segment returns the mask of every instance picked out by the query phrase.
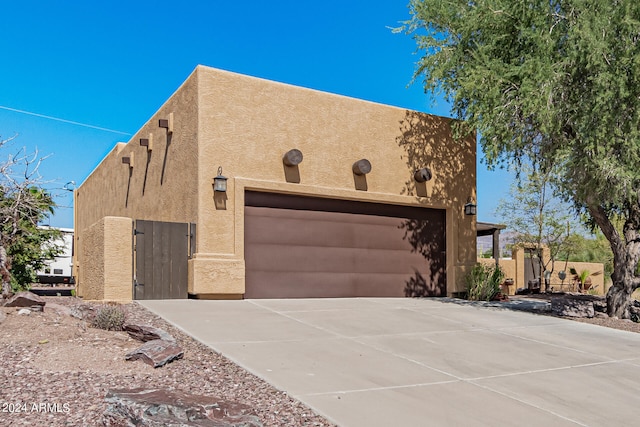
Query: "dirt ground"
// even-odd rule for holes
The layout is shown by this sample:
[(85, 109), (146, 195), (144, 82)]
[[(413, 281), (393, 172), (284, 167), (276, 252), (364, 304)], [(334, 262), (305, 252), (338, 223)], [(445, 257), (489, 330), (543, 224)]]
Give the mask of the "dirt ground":
[(122, 305), (127, 322), (151, 325), (168, 331), (184, 350), (184, 357), (159, 368), (154, 368), (140, 361), (126, 361), (124, 356), (128, 352), (143, 345), (124, 332), (107, 331), (91, 327), (88, 319), (80, 319), (69, 315), (71, 309), (77, 312), (80, 307), (97, 309), (101, 304), (90, 304), (73, 297), (43, 297), (47, 303), (43, 312), (34, 312), (21, 316), (16, 308), (0, 307), (0, 426), (85, 426), (102, 425), (102, 414), (106, 408), (104, 397), (110, 388), (156, 388), (217, 397), (251, 406), (265, 426), (329, 426), (333, 425), (302, 404), (236, 365), (207, 347), (192, 339), (136, 303)]

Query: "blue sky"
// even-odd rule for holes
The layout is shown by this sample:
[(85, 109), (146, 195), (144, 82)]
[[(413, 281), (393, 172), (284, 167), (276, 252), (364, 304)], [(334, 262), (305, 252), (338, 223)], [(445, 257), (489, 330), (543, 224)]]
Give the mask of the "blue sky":
[[(324, 91), (445, 116), (449, 116), (449, 107), (442, 100), (434, 105), (418, 83), (409, 87), (417, 56), (414, 41), (406, 34), (393, 34), (390, 29), (409, 17), (406, 0), (327, 0), (320, 2), (277, 0), (271, 2), (248, 0), (241, 2), (212, 0), (206, 1), (63, 1), (55, 2), (23, 0), (3, 3), (3, 22), (0, 49), (4, 58), (0, 67), (0, 138), (19, 136), (0, 154), (3, 158), (22, 147), (48, 156), (40, 170), (47, 185), (57, 196), (60, 207), (50, 221), (53, 226), (73, 227), (72, 194), (62, 189), (69, 180), (81, 183), (117, 142), (125, 141), (143, 125), (199, 64)], [(478, 221), (498, 221), (494, 211), (500, 198), (506, 197), (512, 176), (503, 171), (489, 172), (478, 163)], [(19, 110), (104, 128), (98, 129), (12, 111)]]

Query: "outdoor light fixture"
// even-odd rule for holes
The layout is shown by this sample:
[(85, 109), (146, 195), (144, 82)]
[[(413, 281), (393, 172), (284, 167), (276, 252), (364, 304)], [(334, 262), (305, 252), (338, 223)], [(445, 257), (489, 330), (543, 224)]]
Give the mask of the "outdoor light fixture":
[(422, 183), (428, 181), (432, 178), (432, 173), (430, 169), (428, 168), (424, 168), (417, 170), (414, 174), (414, 178), (416, 182)]
[(371, 171), (372, 167), (370, 162), (366, 159), (361, 159), (354, 163), (352, 167), (353, 173), (360, 176), (368, 174)]
[(467, 202), (464, 206), (464, 214), (472, 216), (477, 214), (477, 205), (473, 203), (473, 201), (471, 197), (469, 197)]
[(227, 180), (228, 178), (222, 175), (222, 168), (220, 165), (217, 172), (217, 176), (213, 179), (214, 183), (213, 184), (215, 193), (216, 192), (226, 192), (227, 190)]
[(287, 166), (296, 166), (302, 162), (303, 158), (302, 152), (300, 150), (296, 149), (291, 149), (284, 154), (283, 159), (283, 163)]

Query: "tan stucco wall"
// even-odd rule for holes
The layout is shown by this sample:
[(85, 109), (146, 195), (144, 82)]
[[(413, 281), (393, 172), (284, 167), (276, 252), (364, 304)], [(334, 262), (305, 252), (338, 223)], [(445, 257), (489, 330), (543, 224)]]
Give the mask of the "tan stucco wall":
[[(126, 143), (118, 143), (74, 193), (75, 205), (75, 243), (74, 268), (79, 287), (86, 276), (79, 272), (90, 259), (83, 258), (85, 241), (83, 237), (86, 229), (106, 216), (126, 217), (133, 219), (184, 222), (196, 222), (197, 214), (197, 118), (197, 77), (193, 74), (145, 125)], [(167, 119), (173, 113), (174, 129), (170, 136), (165, 129), (158, 126), (158, 119)], [(140, 145), (140, 138), (152, 139), (152, 151)], [(122, 162), (122, 157), (133, 155), (133, 168)]]
[(74, 261), (74, 268), (77, 281), (76, 288), (76, 294), (81, 297), (93, 300), (102, 300), (104, 297), (104, 282), (105, 274), (104, 269), (105, 265), (104, 258), (104, 220), (101, 220), (89, 227), (85, 228), (82, 234), (83, 250), (82, 256), (80, 256), (78, 247), (76, 247), (75, 255), (80, 259), (86, 260), (81, 267)]
[[(475, 198), (475, 139), (471, 137), (462, 142), (452, 140), (449, 119), (416, 113), (402, 109), (249, 77), (205, 67), (198, 67), (199, 95), (199, 165), (200, 176), (197, 255), (191, 261), (193, 270), (200, 271), (204, 280), (197, 280), (192, 288), (195, 293), (219, 293), (221, 286), (219, 278), (224, 277), (225, 289), (231, 293), (244, 293), (244, 192), (249, 189), (354, 200), (428, 206), (447, 210), (447, 253), (448, 293), (463, 290), (465, 270), (475, 263), (475, 218), (463, 216), (463, 206), (469, 196)], [(217, 208), (211, 184), (218, 166), (222, 166), (224, 175), (229, 177), (225, 209)], [(282, 155), (292, 148), (299, 149), (305, 158), (296, 170), (284, 167)], [(363, 158), (369, 159), (373, 167), (365, 182), (352, 174), (352, 163)], [(427, 166), (431, 168), (434, 178), (425, 185), (416, 184), (412, 177), (414, 170)], [(299, 178), (299, 182), (286, 182), (291, 175)]]
[(84, 261), (78, 270), (79, 278), (77, 289), (77, 295), (89, 300), (105, 300), (126, 301), (132, 299), (132, 223), (129, 218), (105, 217), (86, 229), (82, 236), (84, 242), (80, 256)]
[[(76, 230), (82, 230), (108, 214), (133, 218), (197, 223), (197, 251), (189, 262), (189, 292), (197, 294), (221, 294), (238, 295), (244, 293), (244, 192), (248, 189), (354, 200), (432, 207), (446, 210), (447, 230), (447, 289), (449, 294), (464, 290), (464, 274), (476, 261), (475, 218), (463, 215), (463, 206), (469, 197), (475, 198), (475, 137), (453, 141), (448, 119), (199, 66), (176, 93), (127, 145), (116, 148), (77, 191)], [(173, 111), (176, 130), (168, 149), (164, 130), (157, 127), (157, 119), (166, 117)], [(301, 149), (304, 159), (297, 169), (283, 166), (282, 155), (292, 148)], [(214, 196), (212, 182), (219, 165), (229, 180), (226, 194)], [(372, 163), (372, 171), (364, 179), (352, 173), (352, 164), (363, 157)], [(414, 170), (430, 166), (434, 178), (425, 184), (416, 184), (412, 177)], [(138, 139), (154, 133), (154, 149), (147, 165), (145, 152)], [(130, 177), (120, 158), (132, 152), (136, 161)], [(159, 182), (166, 150), (165, 183)]]
[[(504, 274), (504, 280), (512, 279), (515, 284), (506, 286), (508, 285), (503, 286), (503, 291), (510, 295), (514, 295), (518, 287), (518, 283), (517, 278), (518, 277), (517, 262), (515, 259), (499, 259), (499, 265), (502, 270)], [(476, 260), (480, 263), (490, 266), (495, 266), (495, 259), (491, 258), (479, 258)]]
[(592, 282), (591, 288), (588, 290), (599, 295), (605, 295), (606, 291), (604, 284), (605, 280), (604, 269), (604, 265), (600, 263), (574, 262), (569, 261), (566, 268), (567, 276), (563, 283), (558, 277), (557, 272), (565, 268), (565, 263), (562, 261), (557, 261), (554, 273), (552, 274), (551, 281), (551, 285), (554, 289), (554, 291), (579, 291), (575, 287), (571, 286), (572, 276), (569, 269), (574, 268), (579, 273), (584, 270), (586, 270), (590, 273), (589, 277)]
[[(125, 144), (118, 144), (107, 156), (76, 191), (76, 229), (82, 230), (105, 216), (114, 216), (163, 221), (194, 222), (197, 216), (196, 182), (198, 178), (197, 143), (197, 77), (193, 74), (153, 117)], [(158, 126), (158, 119), (167, 119), (172, 112), (174, 119), (174, 131), (170, 136), (165, 129)], [(153, 151), (148, 151), (146, 147), (140, 146), (140, 138), (149, 138), (150, 134), (153, 141)], [(134, 160), (133, 169), (123, 163), (121, 158), (133, 155)]]
[[(589, 271), (592, 283), (590, 292), (600, 295), (607, 293), (604, 285), (605, 277), (603, 273), (604, 266), (602, 263), (570, 262), (566, 263), (566, 269), (567, 275), (563, 283), (558, 276), (558, 271), (565, 269), (565, 261), (556, 261), (554, 269), (550, 281), (550, 285), (554, 292), (576, 292), (580, 290), (572, 283), (573, 275), (569, 274), (572, 267), (579, 273), (584, 270)], [(508, 287), (509, 295), (514, 295), (519, 288), (526, 288), (524, 268), (525, 260), (524, 255), (524, 251), (520, 249), (513, 250), (511, 259), (503, 258), (499, 260), (499, 264), (503, 271), (505, 279), (514, 279), (514, 285)], [(478, 258), (477, 261), (487, 265), (495, 265), (495, 260), (492, 258)], [(549, 253), (547, 248), (545, 251), (547, 258)]]

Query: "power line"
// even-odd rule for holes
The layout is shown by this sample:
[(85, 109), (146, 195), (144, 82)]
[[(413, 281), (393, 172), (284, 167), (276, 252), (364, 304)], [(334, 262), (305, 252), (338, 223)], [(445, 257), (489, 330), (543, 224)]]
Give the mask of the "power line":
[(0, 106), (0, 109), (6, 110), (19, 113), (38, 117), (61, 122), (90, 128), (124, 135), (132, 135), (129, 133), (120, 131), (97, 126), (64, 119), (32, 112), (26, 111), (4, 106)]

